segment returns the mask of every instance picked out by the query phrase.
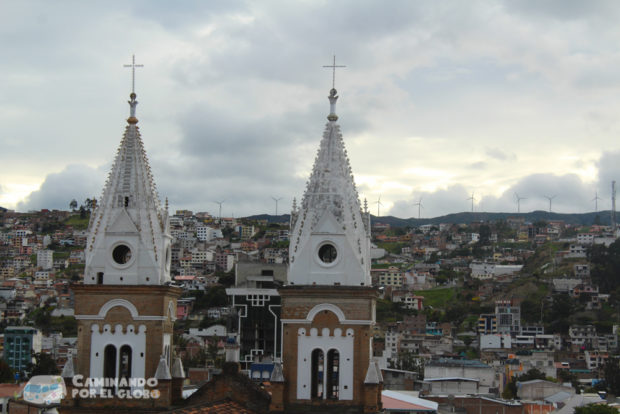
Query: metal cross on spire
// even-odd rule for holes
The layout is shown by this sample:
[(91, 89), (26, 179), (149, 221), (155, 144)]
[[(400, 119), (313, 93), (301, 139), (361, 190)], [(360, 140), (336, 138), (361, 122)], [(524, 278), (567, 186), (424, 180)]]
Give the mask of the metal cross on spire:
[(132, 63), (130, 64), (125, 64), (124, 67), (127, 67), (132, 68), (132, 93), (135, 93), (135, 68), (139, 68), (144, 67), (144, 65), (135, 63), (135, 55), (132, 55)]
[(344, 68), (347, 66), (341, 65), (336, 65), (336, 57), (334, 54), (333, 59), (333, 64), (331, 65), (323, 65), (324, 68), (332, 68), (333, 70), (332, 89), (335, 89), (335, 78), (336, 68)]

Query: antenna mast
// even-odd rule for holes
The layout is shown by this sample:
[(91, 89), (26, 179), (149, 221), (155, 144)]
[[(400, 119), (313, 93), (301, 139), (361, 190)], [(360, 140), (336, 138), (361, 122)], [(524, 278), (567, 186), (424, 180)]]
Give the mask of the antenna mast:
[(612, 205), (611, 218), (612, 230), (615, 236), (617, 226), (616, 215), (616, 190), (615, 188), (616, 180), (612, 181)]

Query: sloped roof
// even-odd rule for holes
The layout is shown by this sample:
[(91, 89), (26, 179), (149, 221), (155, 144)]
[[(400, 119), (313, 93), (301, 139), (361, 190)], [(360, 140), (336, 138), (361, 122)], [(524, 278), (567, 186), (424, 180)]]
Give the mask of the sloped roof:
[(231, 400), (227, 400), (212, 404), (207, 406), (203, 405), (179, 409), (170, 411), (171, 414), (256, 414), (257, 412), (246, 408), (239, 404)]
[(395, 391), (385, 390), (387, 391), (382, 391), (382, 403), (384, 409), (399, 410), (406, 410), (425, 411), (432, 412), (437, 411), (439, 404), (433, 401), (422, 399), (408, 394)]

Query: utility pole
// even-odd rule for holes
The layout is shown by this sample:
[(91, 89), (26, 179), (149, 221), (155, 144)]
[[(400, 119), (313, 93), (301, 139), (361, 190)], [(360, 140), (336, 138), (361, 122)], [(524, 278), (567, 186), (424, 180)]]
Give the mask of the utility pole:
[(616, 180), (612, 181), (612, 205), (611, 218), (612, 230), (615, 236), (617, 226), (616, 215), (616, 190), (615, 188)]

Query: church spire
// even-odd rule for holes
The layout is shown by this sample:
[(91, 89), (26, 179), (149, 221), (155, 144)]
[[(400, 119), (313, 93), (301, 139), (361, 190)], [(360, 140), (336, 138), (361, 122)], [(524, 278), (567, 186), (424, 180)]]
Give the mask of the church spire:
[[(90, 220), (84, 284), (162, 284), (170, 280), (169, 268), (171, 235), (169, 231), (168, 212), (162, 208), (137, 124), (136, 111), (137, 101), (133, 90), (128, 101), (130, 108), (130, 115), (108, 179), (104, 187), (103, 194)], [(142, 65), (135, 65), (135, 58), (133, 64), (134, 69)], [(135, 82), (132, 75), (132, 89)]]
[(292, 217), (292, 233), (289, 257), (289, 282), (295, 284), (319, 284), (370, 285), (370, 241), (368, 228), (355, 185), (349, 160), (335, 112), (335, 105), (338, 98), (336, 89), (332, 87), (329, 97), (331, 110), (308, 183), (304, 194), (299, 212)]

